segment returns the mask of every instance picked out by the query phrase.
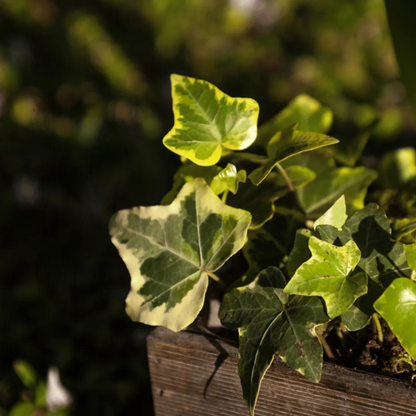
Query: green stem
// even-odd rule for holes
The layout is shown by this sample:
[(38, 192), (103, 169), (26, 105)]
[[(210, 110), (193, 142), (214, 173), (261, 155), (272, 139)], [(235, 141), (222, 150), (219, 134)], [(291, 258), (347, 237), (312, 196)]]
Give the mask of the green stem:
[(227, 287), (223, 281), (215, 274), (211, 272), (206, 272), (208, 275), (210, 277), (218, 283), (224, 288), (226, 288)]
[(227, 198), (229, 190), (228, 189), (224, 191), (222, 197), (222, 202), (225, 203), (226, 203)]
[(331, 349), (323, 336), (318, 333), (317, 334), (317, 335), (321, 343), (328, 358), (328, 359), (333, 360), (335, 359), (335, 357)]
[(373, 338), (378, 338), (379, 343), (382, 344), (383, 344), (383, 334), (382, 327), (378, 316), (375, 312), (372, 316)]
[(294, 188), (292, 183), (284, 168), (279, 164), (281, 163), (277, 163), (276, 166), (282, 175), (288, 187), (291, 192), (294, 192)]

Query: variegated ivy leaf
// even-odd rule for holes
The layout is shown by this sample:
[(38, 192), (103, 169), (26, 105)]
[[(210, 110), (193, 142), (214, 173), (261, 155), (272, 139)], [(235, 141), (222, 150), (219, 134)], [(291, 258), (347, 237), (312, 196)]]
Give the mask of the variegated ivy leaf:
[(140, 207), (119, 211), (112, 219), (110, 225), (110, 234), (131, 275), (131, 290), (127, 298), (127, 312), (131, 319), (151, 325), (161, 325), (178, 332), (191, 323), (202, 308), (208, 283), (208, 275), (222, 266), (227, 259), (241, 249), (246, 240), (247, 230), (252, 217), (248, 212), (225, 205), (211, 190), (203, 179), (197, 179), (184, 186), (173, 203), (168, 206)]
[(213, 179), (210, 185), (211, 188), (216, 195), (220, 194), (227, 190), (232, 192), (234, 194), (238, 192), (239, 183), (246, 183), (246, 171), (244, 170), (237, 171), (237, 169), (233, 164), (228, 164), (225, 168), (218, 173)]
[(277, 164), (285, 160), (298, 154), (320, 148), (326, 146), (338, 143), (337, 139), (318, 133), (310, 132), (306, 132), (295, 130), (295, 126), (293, 125), (277, 133), (270, 141), (267, 147), (267, 153), (269, 159), (267, 163), (251, 172), (249, 176), (250, 180), (257, 186), (263, 181)]
[(300, 266), (284, 290), (286, 294), (295, 294), (307, 296), (322, 296), (326, 303), (328, 314), (331, 318), (335, 318), (347, 310), (354, 302), (359, 297), (367, 292), (367, 277), (365, 273), (351, 274), (360, 259), (360, 251), (354, 241), (349, 241), (344, 247), (338, 247), (322, 241), (315, 237), (309, 238), (309, 247), (312, 257)]
[(227, 190), (236, 193), (238, 189), (239, 183), (244, 183), (246, 180), (246, 171), (242, 170), (238, 171), (234, 165), (229, 164), (223, 169), (217, 165), (205, 167), (196, 165), (192, 163), (188, 163), (180, 166), (174, 177), (173, 187), (165, 196), (162, 200), (162, 205), (168, 205), (174, 200), (185, 183), (189, 182), (197, 178), (203, 178), (217, 196)]
[(228, 149), (235, 150), (242, 150), (247, 148), (255, 141), (257, 134), (257, 121), (259, 113), (259, 107), (256, 101), (246, 98), (233, 98), (227, 95), (208, 82), (175, 74), (171, 76), (173, 107), (175, 122), (174, 126), (163, 140), (164, 145), (170, 150), (189, 159), (196, 164), (203, 166), (214, 165), (220, 160), (223, 146)]
[(255, 144), (258, 145), (266, 145), (276, 133), (292, 125), (297, 124), (297, 128), (302, 131), (307, 131), (311, 132), (324, 133), (328, 132), (332, 124), (333, 117), (330, 109), (321, 105), (317, 100), (305, 94), (301, 94), (293, 99), (286, 107), (273, 118), (261, 126)]
[[(275, 210), (274, 202), (285, 195), (290, 191), (284, 177), (278, 172), (272, 172), (260, 186), (256, 186), (249, 182), (242, 185), (236, 196), (230, 195), (227, 201), (230, 205), (244, 209), (251, 212), (253, 219), (250, 228), (255, 229), (262, 226), (273, 217)], [(312, 181), (315, 177), (314, 172), (307, 168), (299, 166), (291, 166), (286, 169), (286, 174), (291, 182), (294, 189), (298, 189)]]
[(232, 329), (239, 329), (239, 373), (242, 385), (243, 396), (248, 405), (251, 415), (253, 415), (262, 379), (273, 360), (275, 354), (279, 355), (286, 363), (304, 375), (310, 380), (318, 382), (321, 376), (323, 356), (322, 347), (315, 333), (316, 326), (328, 322), (330, 318), (326, 315), (323, 301), (318, 297), (287, 296), (283, 291), (286, 281), (280, 270), (272, 266), (260, 273), (254, 282), (247, 286), (233, 289), (225, 295), (219, 314), (223, 324)]
[(397, 337), (401, 344), (409, 354), (413, 360), (416, 360), (416, 333), (414, 329), (414, 325), (416, 320), (416, 283), (407, 278), (398, 278), (392, 283), (375, 303), (374, 307), (379, 314), (387, 321), (392, 331)]
[(315, 231), (319, 225), (330, 225), (338, 229), (341, 229), (347, 219), (345, 198), (344, 195), (340, 197), (328, 211), (315, 221), (314, 226)]

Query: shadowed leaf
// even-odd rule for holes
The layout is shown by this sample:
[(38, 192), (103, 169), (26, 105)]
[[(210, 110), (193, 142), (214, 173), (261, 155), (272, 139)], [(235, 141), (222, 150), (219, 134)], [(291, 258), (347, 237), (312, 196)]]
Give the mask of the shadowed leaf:
[(283, 291), (286, 281), (281, 271), (273, 266), (260, 273), (254, 282), (247, 286), (233, 289), (225, 295), (219, 314), (223, 324), (232, 329), (239, 329), (239, 373), (241, 380), (243, 392), (243, 396), (249, 407), (250, 414), (253, 415), (262, 379), (273, 360), (275, 354), (279, 355), (286, 363), (304, 375), (310, 380), (318, 382), (321, 376), (323, 355), (322, 347), (315, 333), (315, 327), (328, 321), (323, 302), (319, 297), (310, 298), (297, 296), (288, 296)]

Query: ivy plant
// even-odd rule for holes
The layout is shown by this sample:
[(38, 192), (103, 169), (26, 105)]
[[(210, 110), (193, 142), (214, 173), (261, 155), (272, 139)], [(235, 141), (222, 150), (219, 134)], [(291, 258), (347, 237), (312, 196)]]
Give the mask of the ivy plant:
[[(416, 337), (412, 329), (416, 316), (416, 283), (412, 280), (416, 267), (416, 245), (413, 237), (416, 221), (410, 208), (397, 218), (389, 218), (378, 202), (389, 210), (387, 191), (377, 179), (379, 173), (362, 163), (361, 155), (374, 125), (368, 126), (347, 144), (327, 135), (332, 123), (332, 112), (307, 95), (297, 97), (271, 120), (257, 128), (259, 105), (252, 99), (230, 97), (208, 82), (179, 75), (171, 75), (174, 125), (162, 141), (168, 149), (181, 156), (181, 164), (174, 177), (172, 188), (158, 206), (124, 209), (115, 214), (110, 222), (110, 235), (131, 276), (131, 290), (127, 297), (127, 312), (132, 320), (151, 325), (162, 325), (174, 331), (183, 330), (195, 320), (203, 306), (209, 283), (216, 285), (222, 299), (219, 315), (223, 325), (239, 334), (239, 370), (244, 398), (253, 416), (262, 380), (276, 355), (312, 382), (320, 381), (324, 354), (329, 348), (326, 337), (335, 326), (342, 325), (344, 331), (360, 331), (372, 321), (380, 327), (380, 319), (384, 319), (410, 356), (416, 360)], [(370, 195), (373, 202), (366, 204), (367, 192), (370, 185), (380, 190)], [(395, 181), (394, 175), (389, 173), (385, 188)], [(382, 161), (379, 171), (384, 173), (386, 162)], [(252, 151), (241, 152), (252, 145)]]

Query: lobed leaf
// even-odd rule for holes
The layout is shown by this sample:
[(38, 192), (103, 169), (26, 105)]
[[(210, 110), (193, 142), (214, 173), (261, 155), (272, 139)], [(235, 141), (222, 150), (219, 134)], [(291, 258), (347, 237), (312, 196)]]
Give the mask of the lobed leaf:
[(203, 166), (215, 165), (221, 159), (222, 147), (233, 150), (242, 150), (247, 148), (255, 141), (257, 134), (257, 121), (259, 113), (259, 107), (255, 100), (244, 98), (233, 98), (227, 95), (208, 82), (175, 74), (171, 76), (173, 107), (175, 122), (172, 129), (163, 140), (164, 145), (170, 150), (189, 159), (196, 164)]
[(316, 297), (310, 298), (286, 295), (283, 291), (286, 281), (280, 270), (274, 267), (270, 267), (260, 273), (254, 282), (247, 286), (236, 288), (227, 293), (224, 298), (219, 315), (224, 325), (232, 329), (239, 329), (239, 373), (241, 380), (243, 392), (243, 396), (249, 407), (250, 414), (253, 415), (262, 379), (273, 360), (275, 354), (279, 355), (286, 363), (314, 382), (318, 382), (321, 376), (323, 356), (322, 347), (315, 332), (316, 325), (327, 323), (329, 318), (326, 314), (322, 300)]
[(181, 165), (177, 172), (175, 173), (173, 187), (165, 196), (162, 200), (162, 205), (169, 205), (174, 200), (185, 183), (189, 182), (197, 178), (203, 178), (217, 196), (227, 190), (236, 193), (240, 183), (244, 183), (246, 180), (246, 171), (242, 170), (238, 171), (234, 165), (229, 164), (223, 169), (217, 165), (205, 167), (196, 165), (192, 163), (186, 163), (188, 164)]
[(208, 186), (203, 179), (197, 179), (184, 186), (173, 203), (168, 206), (143, 207), (120, 211), (114, 215), (110, 223), (110, 234), (131, 275), (131, 290), (127, 298), (127, 312), (131, 319), (151, 325), (161, 325), (178, 332), (191, 323), (202, 308), (208, 283), (208, 275), (222, 266), (226, 260), (242, 248), (245, 242), (251, 216), (248, 212), (230, 207), (221, 202)]
[(393, 281), (393, 282), (374, 304), (375, 310), (386, 320), (394, 334), (395, 334), (403, 347), (409, 354), (413, 360), (416, 360), (416, 333), (414, 330), (414, 324), (416, 321), (416, 283), (409, 279), (405, 278), (400, 278)]
[(287, 271), (289, 276), (292, 277), (301, 265), (310, 259), (311, 253), (309, 247), (309, 240), (312, 235), (311, 231), (307, 229), (301, 229), (296, 231), (296, 234), (294, 246), (288, 258), (286, 266)]
[(360, 251), (354, 241), (349, 241), (345, 246), (339, 247), (331, 245), (312, 236), (309, 240), (309, 248), (312, 255), (311, 258), (300, 266), (284, 290), (286, 294), (295, 294), (307, 296), (322, 296), (326, 303), (328, 314), (331, 318), (338, 316), (345, 312), (354, 302), (359, 297), (367, 292), (367, 277), (365, 273), (349, 274), (354, 270), (360, 259)]
[(316, 149), (333, 144), (338, 143), (338, 140), (320, 133), (297, 131), (293, 125), (283, 130), (278, 132), (270, 141), (267, 148), (268, 157), (269, 159), (267, 163), (251, 172), (249, 176), (250, 180), (257, 186), (263, 181), (278, 163), (298, 154)]
[[(342, 317), (348, 329), (357, 330), (364, 327), (374, 312), (373, 304), (390, 284), (395, 279), (399, 277), (406, 277), (412, 274), (406, 259), (405, 247), (403, 244), (391, 241), (391, 230), (389, 222), (384, 211), (375, 204), (370, 202), (364, 209), (359, 211), (346, 222), (345, 226), (338, 236), (339, 243), (343, 244), (352, 239), (354, 240), (361, 252), (361, 258), (358, 264), (358, 268), (365, 272), (369, 277), (368, 293), (361, 298), (357, 302), (352, 308), (353, 310)], [(361, 328), (357, 326), (356, 316), (360, 316)], [(353, 315), (355, 322), (349, 320)]]

